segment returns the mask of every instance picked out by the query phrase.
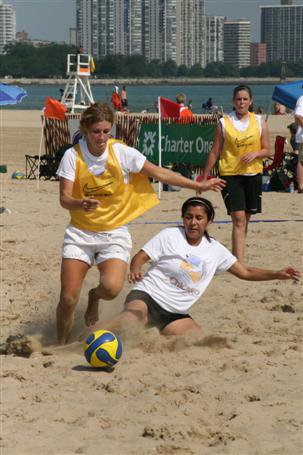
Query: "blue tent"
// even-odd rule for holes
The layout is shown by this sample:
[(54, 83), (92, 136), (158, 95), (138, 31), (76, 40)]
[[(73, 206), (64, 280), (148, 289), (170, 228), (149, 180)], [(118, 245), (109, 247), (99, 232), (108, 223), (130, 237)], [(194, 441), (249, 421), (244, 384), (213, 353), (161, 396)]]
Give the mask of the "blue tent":
[(303, 95), (303, 80), (287, 83), (277, 85), (274, 90), (272, 97), (272, 100), (284, 105), (290, 109), (294, 109), (297, 101), (299, 97)]

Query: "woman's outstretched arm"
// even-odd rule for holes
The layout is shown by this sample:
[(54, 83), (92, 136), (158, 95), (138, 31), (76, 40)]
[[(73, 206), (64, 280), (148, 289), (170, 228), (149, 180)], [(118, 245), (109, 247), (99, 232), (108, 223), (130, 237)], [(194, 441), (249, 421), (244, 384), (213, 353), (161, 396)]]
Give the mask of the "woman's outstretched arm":
[(197, 182), (193, 180), (187, 178), (168, 169), (154, 165), (154, 164), (146, 160), (144, 164), (141, 172), (146, 175), (162, 182), (165, 183), (178, 186), (185, 188), (192, 189), (198, 192), (203, 191), (212, 190), (218, 192), (222, 190), (226, 184), (225, 181), (219, 178), (210, 179), (210, 180), (202, 182)]
[(228, 271), (232, 274), (241, 279), (251, 281), (258, 281), (281, 280), (287, 280), (292, 279), (295, 281), (300, 281), (301, 273), (297, 270), (291, 267), (287, 267), (281, 270), (275, 271), (247, 266), (237, 261), (231, 267)]

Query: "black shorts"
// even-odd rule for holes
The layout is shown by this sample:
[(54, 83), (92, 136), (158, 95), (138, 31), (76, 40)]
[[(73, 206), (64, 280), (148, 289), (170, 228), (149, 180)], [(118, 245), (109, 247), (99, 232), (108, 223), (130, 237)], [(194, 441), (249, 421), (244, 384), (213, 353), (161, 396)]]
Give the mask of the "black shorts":
[(128, 103), (127, 99), (123, 100), (125, 99), (121, 100), (121, 103), (122, 107), (128, 107)]
[(262, 203), (262, 174), (258, 174), (253, 176), (238, 175), (232, 176), (221, 176), (227, 183), (226, 187), (222, 191), (222, 195), (228, 214), (235, 211), (245, 211), (246, 213), (253, 214), (261, 213)]
[(157, 327), (161, 331), (169, 324), (177, 320), (187, 318), (191, 318), (190, 314), (183, 314), (173, 313), (169, 312), (156, 303), (149, 294), (143, 291), (137, 290), (133, 290), (127, 295), (125, 303), (131, 302), (135, 300), (140, 300), (144, 302), (147, 306), (148, 310), (148, 327)]

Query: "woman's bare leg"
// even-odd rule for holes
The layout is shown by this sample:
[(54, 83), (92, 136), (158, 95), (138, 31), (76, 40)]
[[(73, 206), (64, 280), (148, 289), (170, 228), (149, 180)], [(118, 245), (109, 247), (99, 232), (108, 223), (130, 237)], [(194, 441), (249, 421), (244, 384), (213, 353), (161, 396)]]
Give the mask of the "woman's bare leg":
[(296, 169), (297, 179), (298, 189), (299, 191), (303, 190), (303, 166), (300, 161), (300, 159), (298, 159), (297, 167)]
[(161, 334), (166, 336), (179, 335), (183, 335), (186, 333), (191, 332), (195, 333), (200, 336), (199, 337), (203, 338), (205, 336), (201, 328), (193, 319), (189, 318), (182, 318), (184, 319), (179, 319), (172, 322), (166, 326), (165, 327), (161, 332)]
[(59, 344), (65, 344), (67, 341), (73, 324), (75, 308), (78, 302), (83, 282), (89, 268), (87, 263), (74, 259), (63, 259), (61, 267), (61, 288), (60, 299), (57, 308), (57, 336)]
[(248, 223), (251, 215), (243, 211), (235, 211), (231, 212), (232, 224), (232, 253), (238, 258), (239, 262), (244, 263), (245, 253), (245, 245), (248, 228)]
[(94, 325), (98, 320), (98, 308), (100, 299), (107, 300), (112, 300), (119, 294), (123, 286), (126, 276), (128, 264), (121, 259), (110, 259), (98, 264), (100, 276), (100, 281), (98, 286), (90, 290), (88, 296), (88, 304), (85, 316), (85, 321), (87, 326)]
[(102, 321), (95, 324), (89, 327), (83, 336), (86, 337), (91, 333), (98, 330), (107, 330), (111, 331), (115, 333), (119, 333), (125, 326), (132, 324), (138, 324), (147, 325), (147, 306), (143, 301), (139, 300), (135, 300), (130, 302), (126, 303), (124, 310), (119, 314), (113, 318)]

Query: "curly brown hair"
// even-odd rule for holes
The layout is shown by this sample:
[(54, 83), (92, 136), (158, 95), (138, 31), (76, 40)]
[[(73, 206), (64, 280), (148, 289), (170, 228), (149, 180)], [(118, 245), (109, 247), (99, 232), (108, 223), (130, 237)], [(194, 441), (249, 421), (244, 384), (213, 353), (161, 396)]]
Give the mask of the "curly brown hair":
[(111, 107), (108, 103), (102, 102), (98, 102), (93, 104), (84, 111), (81, 117), (80, 124), (80, 133), (85, 134), (89, 128), (94, 124), (99, 122), (106, 121), (113, 124), (115, 119), (115, 114)]

